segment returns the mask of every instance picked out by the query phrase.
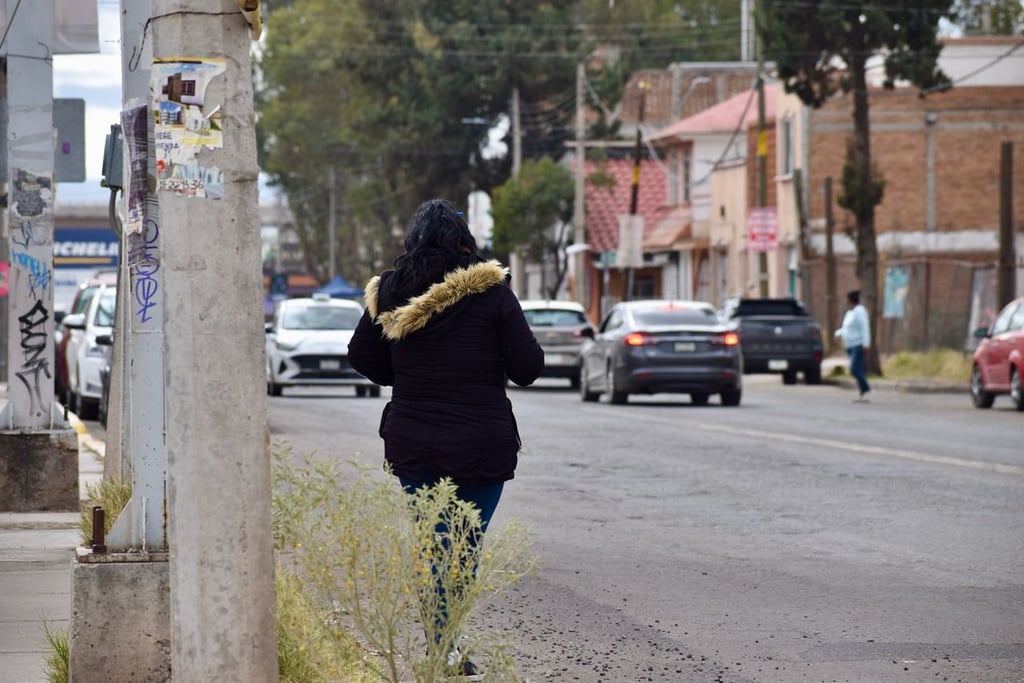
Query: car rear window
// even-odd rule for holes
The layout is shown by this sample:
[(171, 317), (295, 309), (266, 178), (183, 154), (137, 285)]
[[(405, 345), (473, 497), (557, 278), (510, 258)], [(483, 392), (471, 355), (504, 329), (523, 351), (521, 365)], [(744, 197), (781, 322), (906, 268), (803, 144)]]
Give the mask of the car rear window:
[(586, 324), (587, 321), (585, 315), (581, 312), (573, 310), (555, 309), (535, 309), (533, 310), (525, 310), (524, 314), (528, 323), (532, 327), (548, 327), (571, 326)]
[(301, 307), (292, 307), (285, 311), (282, 322), (282, 327), (286, 329), (305, 330), (316, 330), (355, 329), (361, 316), (361, 312), (353, 309), (327, 305), (321, 306), (312, 305)]
[(735, 316), (807, 316), (808, 314), (805, 308), (797, 301), (775, 300), (746, 300), (740, 302), (731, 315)]
[(699, 325), (715, 324), (718, 320), (716, 312), (709, 308), (695, 308), (672, 307), (668, 308), (647, 309), (634, 311), (634, 317), (637, 324), (644, 327), (700, 324)]

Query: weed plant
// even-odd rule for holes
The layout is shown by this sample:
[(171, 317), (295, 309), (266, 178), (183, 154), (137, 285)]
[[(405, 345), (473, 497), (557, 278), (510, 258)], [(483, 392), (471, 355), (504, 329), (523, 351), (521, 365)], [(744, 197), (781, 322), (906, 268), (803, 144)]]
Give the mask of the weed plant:
[(367, 683), (377, 678), (366, 671), (363, 661), (365, 654), (360, 644), (339, 626), (331, 611), (318, 604), (297, 575), (282, 566), (277, 570), (275, 579), (278, 643), (278, 666), (280, 683), (330, 683), (340, 681), (348, 683)]
[(970, 378), (972, 363), (972, 356), (961, 351), (950, 349), (933, 349), (925, 352), (915, 352), (901, 351), (883, 359), (883, 375), (892, 378), (920, 378), (967, 383)]
[[(450, 647), (456, 643), (464, 656), (484, 665), (490, 681), (515, 680), (515, 665), (502, 639), (469, 632), (472, 616), (490, 598), (525, 576), (534, 566), (527, 533), (516, 521), (488, 530), (484, 544), (472, 542), (480, 535), (481, 522), (477, 508), (456, 498), (454, 485), (449, 480), (411, 495), (403, 491), (394, 477), (383, 477), (362, 466), (304, 459), (302, 465), (292, 465), (288, 448), (275, 451), (273, 516), (275, 541), (280, 556), (292, 562), (299, 577), (313, 591), (320, 604), (328, 606), (339, 626), (347, 625), (373, 655), (364, 664), (379, 679), (396, 682), (411, 678), (418, 683), (430, 683), (448, 678), (447, 658)], [(311, 643), (300, 643), (309, 651)]]
[(42, 623), (49, 649), (44, 662), (44, 672), (48, 683), (69, 683), (69, 630), (54, 628), (44, 619)]
[(128, 503), (132, 495), (132, 485), (130, 480), (126, 480), (115, 477), (105, 478), (94, 484), (87, 484), (86, 489), (87, 502), (81, 506), (80, 531), (82, 546), (92, 545), (93, 535), (92, 507), (97, 506), (104, 508), (104, 534), (109, 533), (117, 517)]

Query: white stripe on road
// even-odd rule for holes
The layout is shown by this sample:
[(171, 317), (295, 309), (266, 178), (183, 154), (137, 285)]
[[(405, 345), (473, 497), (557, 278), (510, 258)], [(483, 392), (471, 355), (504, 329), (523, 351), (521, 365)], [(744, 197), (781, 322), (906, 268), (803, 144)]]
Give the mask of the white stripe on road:
[(1024, 467), (944, 456), (930, 454), (921, 452), (857, 444), (810, 437), (725, 426), (703, 424), (695, 425), (702, 429), (744, 436), (838, 449), (874, 455), (895, 457), (920, 462), (960, 467), (1020, 476), (1024, 476)]

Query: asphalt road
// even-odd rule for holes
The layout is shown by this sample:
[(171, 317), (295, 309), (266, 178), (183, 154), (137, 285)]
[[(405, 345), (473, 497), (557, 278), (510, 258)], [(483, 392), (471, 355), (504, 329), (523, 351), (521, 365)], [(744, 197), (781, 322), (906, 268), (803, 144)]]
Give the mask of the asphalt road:
[[(525, 443), (516, 479), (508, 484), (494, 524), (515, 516), (533, 530), (542, 566), (538, 574), (483, 612), (480, 624), (515, 634), (520, 670), (528, 681), (965, 681), (1024, 682), (1024, 417), (999, 401), (990, 412), (973, 409), (968, 396), (874, 391), (869, 404), (851, 404), (853, 392), (832, 386), (783, 386), (776, 377), (749, 377), (741, 407), (691, 406), (685, 396), (632, 397), (628, 405), (584, 404), (559, 381), (510, 391)], [(382, 448), (375, 429), (386, 399), (357, 399), (351, 389), (296, 389), (270, 400), (271, 435), (302, 453), (380, 463)]]

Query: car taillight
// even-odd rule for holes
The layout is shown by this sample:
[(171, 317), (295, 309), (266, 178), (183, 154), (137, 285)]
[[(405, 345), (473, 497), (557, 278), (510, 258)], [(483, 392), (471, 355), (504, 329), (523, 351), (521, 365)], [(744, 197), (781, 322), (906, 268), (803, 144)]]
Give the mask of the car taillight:
[(655, 343), (655, 341), (653, 337), (644, 333), (636, 332), (627, 335), (623, 340), (623, 344), (630, 346), (643, 346), (643, 345)]
[(734, 332), (727, 332), (729, 333), (720, 334), (713, 337), (712, 336), (711, 343), (715, 345), (728, 346), (737, 346), (740, 342), (738, 334)]

